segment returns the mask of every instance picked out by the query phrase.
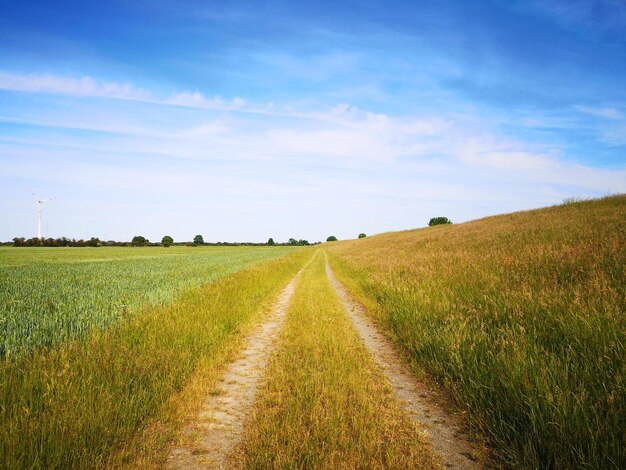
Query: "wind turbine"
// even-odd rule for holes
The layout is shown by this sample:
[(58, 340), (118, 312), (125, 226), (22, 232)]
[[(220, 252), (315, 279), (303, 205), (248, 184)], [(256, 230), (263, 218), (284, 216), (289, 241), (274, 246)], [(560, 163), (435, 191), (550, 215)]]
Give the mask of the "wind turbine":
[(40, 198), (35, 192), (31, 191), (31, 192), (36, 199), (38, 208), (37, 207), (38, 219), (38, 238), (42, 240), (42, 233), (41, 229), (42, 225), (42, 218), (43, 204), (50, 201), (54, 199), (55, 198)]

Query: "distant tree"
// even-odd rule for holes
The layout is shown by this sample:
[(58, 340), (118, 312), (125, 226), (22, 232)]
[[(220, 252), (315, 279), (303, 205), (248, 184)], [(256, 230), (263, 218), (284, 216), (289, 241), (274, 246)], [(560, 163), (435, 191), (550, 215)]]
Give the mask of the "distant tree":
[(360, 233), (358, 236), (359, 239), (366, 238), (367, 235), (364, 233)]
[(199, 245), (203, 245), (204, 243), (203, 236), (199, 234), (195, 236), (193, 240), (193, 244), (197, 246)]
[(174, 241), (172, 237), (168, 235), (167, 235), (162, 238), (161, 243), (162, 243), (164, 247), (169, 247), (172, 243), (173, 245)]
[(452, 224), (452, 221), (450, 220), (446, 217), (433, 217), (435, 218), (431, 218), (428, 224), (430, 226), (446, 224)]
[(269, 238), (269, 241), (268, 239), (267, 245), (273, 246), (274, 244), (275, 246), (275, 243), (273, 239), (274, 238)]
[(290, 238), (287, 243), (288, 245), (295, 246), (305, 246), (310, 245), (309, 241), (303, 239), (297, 240), (293, 238)]
[(329, 242), (336, 241), (338, 240), (336, 236), (332, 235), (334, 236), (329, 236), (326, 241)]
[[(92, 237), (91, 239), (85, 242), (86, 245), (92, 247), (101, 247), (102, 245), (102, 243), (99, 238), (95, 237)], [(62, 246), (60, 244), (56, 246)]]
[[(131, 242), (132, 247), (133, 246), (144, 246), (148, 244), (149, 240), (142, 236), (134, 236)], [(81, 240), (79, 240), (77, 243), (81, 242)]]

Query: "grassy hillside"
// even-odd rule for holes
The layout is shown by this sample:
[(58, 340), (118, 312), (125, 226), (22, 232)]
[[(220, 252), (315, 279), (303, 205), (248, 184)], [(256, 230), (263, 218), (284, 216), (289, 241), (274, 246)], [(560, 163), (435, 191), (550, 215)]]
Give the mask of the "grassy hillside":
[(526, 468), (626, 468), (626, 320), (625, 316), (626, 256), (626, 195), (488, 218), (459, 225), (443, 226), (389, 234), (337, 244), (331, 248), (331, 261), (340, 278), (355, 292), (402, 348), (446, 388), (490, 438), (496, 451), (511, 465)]

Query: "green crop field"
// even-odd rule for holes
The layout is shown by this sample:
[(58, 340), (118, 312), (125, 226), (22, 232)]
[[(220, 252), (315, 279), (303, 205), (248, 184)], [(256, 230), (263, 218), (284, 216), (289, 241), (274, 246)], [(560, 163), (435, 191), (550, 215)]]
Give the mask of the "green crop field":
[(205, 248), (201, 247), (139, 248), (23, 248), (17, 249), (5, 247), (0, 249), (0, 357), (13, 356), (37, 346), (50, 346), (81, 335), (93, 327), (102, 328), (142, 307), (157, 305), (171, 300), (181, 292), (238, 271), (247, 266), (284, 255), (293, 249), (284, 247), (263, 247)]
[(11, 248), (2, 250), (2, 342), (6, 352), (0, 362), (0, 467), (5, 468), (95, 468), (112, 465), (116, 467), (150, 443), (161, 450), (171, 435), (164, 431), (146, 436), (139, 432), (152, 421), (159, 419), (168, 430), (175, 429), (175, 406), (170, 403), (194, 377), (210, 380), (232, 353), (250, 323), (254, 321), (301, 264), (301, 257), (290, 248), (167, 248), (31, 249)]

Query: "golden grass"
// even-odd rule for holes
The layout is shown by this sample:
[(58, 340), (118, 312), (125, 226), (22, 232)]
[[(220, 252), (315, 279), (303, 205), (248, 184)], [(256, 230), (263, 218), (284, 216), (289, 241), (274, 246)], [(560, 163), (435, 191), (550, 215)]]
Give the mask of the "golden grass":
[(85, 339), (67, 343), (54, 350), (37, 350), (28, 356), (0, 364), (0, 466), (5, 468), (44, 467), (89, 468), (116, 467), (136, 461), (148, 465), (164, 458), (168, 442), (174, 434), (186, 407), (193, 407), (199, 385), (211, 382), (222, 365), (227, 361), (249, 324), (258, 318), (310, 254), (305, 249), (286, 257), (257, 265), (185, 294), (174, 302), (163, 306), (149, 308)]
[(325, 257), (318, 255), (304, 272), (296, 289), (277, 351), (271, 360), (267, 372), (268, 382), (260, 389), (253, 415), (246, 426), (245, 437), (234, 457), (234, 468), (304, 468), (327, 469), (384, 468), (439, 468), (429, 449), (424, 443), (413, 423), (399, 409), (390, 387), (368, 353), (350, 322), (325, 273)]
[(412, 358), (443, 384), (489, 438), (493, 446), (508, 465), (524, 468), (626, 468), (626, 195), (488, 218), (460, 225), (436, 227), (388, 234), (333, 245), (331, 261), (336, 273)]

